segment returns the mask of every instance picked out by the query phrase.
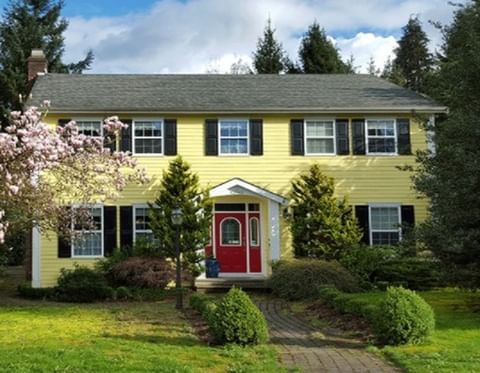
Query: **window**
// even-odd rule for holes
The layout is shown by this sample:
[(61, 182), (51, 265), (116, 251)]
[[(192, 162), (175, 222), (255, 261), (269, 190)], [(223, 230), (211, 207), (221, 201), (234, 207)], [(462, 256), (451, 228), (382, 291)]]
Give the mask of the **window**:
[(386, 245), (397, 244), (400, 239), (400, 206), (370, 206), (370, 225), (371, 241), (372, 245)]
[(133, 133), (134, 141), (133, 140), (135, 154), (163, 154), (163, 121), (159, 120), (142, 120), (138, 121), (134, 121), (133, 129)]
[(79, 133), (87, 136), (100, 137), (101, 137), (103, 132), (102, 127), (102, 122), (99, 120), (77, 120), (76, 123)]
[(134, 210), (135, 238), (134, 236), (135, 241), (142, 240), (148, 242), (153, 242), (155, 239), (153, 232), (150, 227), (150, 216), (149, 214), (150, 208), (146, 207), (135, 207)]
[(367, 120), (366, 124), (367, 128), (366, 134), (367, 136), (367, 154), (396, 154), (396, 135), (395, 120), (391, 119), (387, 120), (381, 119), (383, 120)]
[(93, 220), (93, 227), (86, 228), (79, 224), (74, 224), (74, 229), (76, 233), (75, 237), (72, 243), (72, 257), (99, 257), (103, 256), (103, 207), (93, 207), (90, 212)]
[(219, 125), (220, 154), (237, 155), (244, 155), (249, 153), (248, 145), (249, 141), (248, 120), (220, 120)]
[(305, 143), (306, 154), (335, 154), (335, 137), (334, 120), (306, 120), (305, 123)]
[(250, 224), (249, 228), (250, 242), (250, 246), (259, 246), (260, 239), (259, 238), (259, 222), (258, 218), (250, 218), (249, 222)]
[(221, 239), (222, 245), (227, 245), (240, 246), (240, 224), (238, 220), (232, 218), (228, 218), (223, 220), (221, 224)]

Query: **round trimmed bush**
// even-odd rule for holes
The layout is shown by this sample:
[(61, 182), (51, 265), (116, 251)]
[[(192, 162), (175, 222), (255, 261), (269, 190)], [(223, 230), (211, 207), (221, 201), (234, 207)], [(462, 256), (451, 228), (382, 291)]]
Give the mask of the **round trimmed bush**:
[(274, 266), (272, 275), (269, 281), (269, 284), (274, 294), (282, 298), (289, 300), (296, 300), (316, 298), (321, 287), (327, 285), (333, 286), (338, 289), (344, 292), (353, 292), (360, 291), (357, 279), (336, 261), (325, 261), (317, 259), (293, 259), (291, 260), (281, 261)]
[(116, 298), (119, 300), (128, 300), (133, 298), (132, 293), (127, 287), (121, 286), (116, 289)]
[(98, 272), (88, 267), (76, 265), (74, 269), (62, 269), (55, 290), (58, 300), (68, 302), (91, 302), (113, 298), (114, 292), (112, 288), (108, 286), (106, 279)]
[(413, 291), (399, 287), (387, 287), (386, 295), (379, 306), (375, 326), (378, 336), (383, 343), (394, 345), (410, 343), (414, 344), (423, 342), (433, 331), (435, 327), (435, 319), (433, 310), (426, 301)]
[(227, 343), (234, 343), (243, 345), (267, 343), (268, 339), (268, 329), (266, 321), (262, 313), (252, 301), (247, 294), (240, 289), (233, 287), (217, 306), (209, 306), (212, 308), (206, 310), (208, 315), (207, 320), (218, 343), (224, 344)]

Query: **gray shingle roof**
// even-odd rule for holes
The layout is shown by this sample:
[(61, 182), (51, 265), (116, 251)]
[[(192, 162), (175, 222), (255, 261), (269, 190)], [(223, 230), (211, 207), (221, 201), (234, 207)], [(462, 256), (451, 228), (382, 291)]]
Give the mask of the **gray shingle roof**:
[(70, 112), (109, 112), (114, 113), (139, 112), (192, 113), (196, 112), (215, 113), (295, 112), (384, 112), (388, 111), (405, 112), (416, 110), (420, 112), (438, 112), (446, 109), (430, 99), (376, 77), (368, 75), (302, 75), (153, 75), (106, 75), (86, 74), (82, 75), (46, 74), (37, 78), (27, 105), (39, 105), (45, 100), (51, 100), (51, 112), (65, 113)]

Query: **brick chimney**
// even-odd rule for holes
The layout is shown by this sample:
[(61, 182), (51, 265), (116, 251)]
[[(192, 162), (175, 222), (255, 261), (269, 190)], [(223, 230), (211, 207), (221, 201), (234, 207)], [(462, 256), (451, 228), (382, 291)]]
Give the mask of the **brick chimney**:
[(47, 73), (47, 60), (42, 50), (40, 49), (32, 49), (31, 56), (27, 59), (28, 79), (28, 83), (31, 84), (36, 77), (38, 73)]

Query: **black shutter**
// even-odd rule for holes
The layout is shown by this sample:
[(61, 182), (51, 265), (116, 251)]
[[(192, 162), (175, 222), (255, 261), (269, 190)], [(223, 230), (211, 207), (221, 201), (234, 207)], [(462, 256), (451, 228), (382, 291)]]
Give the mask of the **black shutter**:
[(120, 119), (121, 122), (128, 125), (128, 128), (123, 128), (121, 132), (120, 146), (120, 150), (123, 151), (132, 151), (132, 120), (130, 119)]
[(249, 121), (250, 129), (250, 155), (263, 155), (263, 123), (262, 119), (253, 119)]
[(305, 155), (304, 142), (304, 119), (292, 119), (290, 123), (291, 135), (291, 155)]
[(104, 206), (103, 211), (104, 209), (104, 225), (103, 229), (104, 233), (104, 256), (107, 257), (112, 255), (116, 246), (116, 222), (117, 210), (116, 206)]
[(133, 210), (132, 206), (120, 206), (120, 245), (121, 249), (128, 247), (132, 248), (133, 242)]
[(412, 205), (402, 205), (401, 208), (401, 218), (402, 226), (405, 226), (412, 227), (415, 225), (415, 221), (414, 206)]
[(58, 121), (58, 125), (59, 127), (63, 127), (72, 120), (70, 119), (59, 119)]
[(366, 155), (365, 134), (365, 119), (353, 119), (352, 122), (353, 149), (353, 154), (358, 155)]
[[(71, 248), (71, 242), (65, 237), (59, 235), (58, 238), (58, 258), (70, 258), (72, 249)], [(67, 211), (71, 209), (71, 207), (66, 207)], [(71, 120), (67, 120), (67, 124), (69, 121)]]
[(177, 154), (177, 119), (164, 119), (164, 144), (165, 148), (164, 151), (164, 155), (172, 156)]
[[(109, 149), (111, 152), (112, 154), (115, 150), (116, 152), (116, 146), (117, 138), (115, 134), (116, 133), (111, 133), (104, 130), (106, 129), (103, 129), (104, 133), (103, 138), (104, 136), (104, 148)], [(103, 123), (100, 124), (103, 126)]]
[(403, 155), (411, 155), (410, 127), (410, 119), (401, 118), (396, 120), (397, 126), (397, 134), (398, 154)]
[(336, 119), (336, 155), (348, 155), (350, 151), (349, 150), (349, 124), (348, 119)]
[(359, 226), (363, 232), (363, 236), (361, 242), (366, 243), (364, 244), (370, 245), (369, 223), (369, 208), (368, 206), (364, 206), (358, 205), (360, 206), (355, 206), (355, 215)]
[(218, 119), (207, 119), (205, 123), (205, 153), (207, 156), (218, 155)]

